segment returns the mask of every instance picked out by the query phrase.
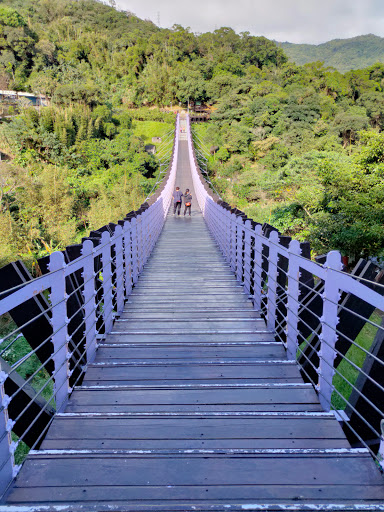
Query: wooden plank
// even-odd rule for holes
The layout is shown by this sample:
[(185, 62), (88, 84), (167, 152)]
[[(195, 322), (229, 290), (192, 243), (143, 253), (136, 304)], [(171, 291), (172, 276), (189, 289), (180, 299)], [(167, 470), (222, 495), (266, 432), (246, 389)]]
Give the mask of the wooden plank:
[[(124, 334), (114, 332), (107, 336), (105, 343), (108, 344), (123, 343), (121, 344), (138, 343), (159, 343), (171, 345), (173, 342), (190, 344), (191, 343), (197, 344), (204, 343), (221, 343), (229, 342), (234, 343), (238, 342), (242, 343), (251, 342), (273, 342), (275, 341), (272, 333), (232, 334), (215, 334), (209, 333), (189, 335), (184, 333), (183, 336), (166, 334)], [(281, 359), (286, 357), (286, 353), (282, 344), (272, 343), (269, 347), (269, 352), (274, 346), (274, 357)], [(266, 348), (266, 345), (259, 345), (260, 353)]]
[[(151, 485), (135, 486), (123, 486), (115, 485), (111, 488), (105, 485), (92, 486), (88, 485), (67, 487), (62, 486), (46, 487), (17, 487), (6, 501), (10, 504), (23, 503), (29, 505), (33, 502), (50, 503), (59, 503), (74, 502), (66, 512), (77, 510), (75, 505), (83, 502), (86, 508), (81, 512), (99, 511), (102, 502), (109, 506), (105, 510), (114, 510), (112, 505), (125, 507), (119, 510), (134, 512), (141, 510), (140, 505), (145, 507), (146, 511), (154, 509), (146, 507), (154, 507), (158, 510), (170, 511), (176, 506), (178, 512), (197, 511), (218, 510), (217, 505), (242, 504), (247, 504), (247, 510), (257, 510), (257, 506), (253, 509), (250, 503), (261, 504), (265, 503), (272, 504), (279, 503), (283, 506), (282, 500), (296, 505), (295, 511), (300, 511), (300, 503), (315, 502), (318, 506), (327, 501), (349, 504), (355, 502), (362, 505), (380, 503), (384, 499), (382, 485), (340, 484), (331, 484), (326, 486), (315, 483), (311, 485), (259, 485), (255, 486), (243, 485), (228, 485), (222, 486), (214, 485), (186, 486), (155, 486)], [(269, 511), (279, 511), (280, 507), (276, 504), (276, 508), (268, 508)], [(95, 509), (90, 508), (94, 502)], [(311, 510), (316, 510), (315, 505)]]
[(159, 418), (90, 418), (60, 417), (55, 419), (46, 438), (48, 440), (57, 439), (95, 439), (160, 440), (186, 440), (190, 439), (219, 440), (219, 439), (236, 441), (240, 439), (252, 440), (257, 439), (263, 440), (270, 439), (331, 439), (346, 440), (343, 432), (337, 421), (331, 418), (311, 417), (280, 417), (239, 418)]
[(162, 440), (156, 439), (137, 440), (125, 439), (106, 439), (101, 437), (93, 439), (48, 439), (43, 442), (42, 449), (83, 450), (129, 450), (182, 449), (188, 450), (195, 449), (279, 449), (332, 449), (349, 448), (350, 446), (346, 439), (318, 438), (303, 439), (299, 438), (289, 439), (220, 439), (189, 439), (185, 440), (175, 439)]
[(260, 347), (252, 346), (230, 347), (197, 347), (195, 350), (189, 347), (185, 349), (177, 347), (168, 346), (163, 348), (156, 346), (149, 348), (132, 348), (109, 346), (104, 345), (98, 350), (97, 361), (107, 361), (111, 359), (123, 359), (132, 360), (136, 359), (140, 360), (161, 359), (189, 360), (194, 359), (202, 360), (207, 359), (227, 359), (229, 358), (234, 360), (239, 359), (241, 360), (248, 359), (251, 363), (252, 359), (263, 358), (272, 358), (281, 353), (278, 349), (274, 351), (275, 345), (261, 345)]
[(267, 380), (280, 379), (295, 380), (300, 383), (301, 381), (299, 370), (296, 365), (289, 364), (281, 365), (272, 364), (260, 365), (246, 365), (238, 366), (234, 365), (220, 366), (210, 365), (205, 367), (197, 366), (190, 367), (181, 364), (177, 366), (168, 367), (170, 366), (134, 367), (120, 366), (104, 367), (92, 366), (88, 368), (85, 376), (84, 383), (91, 381), (98, 380), (165, 380), (226, 379), (230, 378), (238, 380), (259, 380), (263, 379)]
[(206, 321), (214, 319), (217, 321), (223, 321), (230, 317), (236, 318), (237, 320), (248, 319), (259, 319), (260, 315), (259, 313), (250, 309), (245, 311), (240, 309), (232, 311), (227, 311), (223, 312), (217, 311), (182, 311), (184, 312), (174, 311), (170, 312), (164, 311), (149, 311), (147, 307), (145, 312), (141, 310), (137, 311), (134, 310), (126, 311), (120, 316), (120, 320), (138, 320), (142, 319), (147, 321), (150, 320), (157, 320), (159, 319), (163, 321), (182, 320), (186, 320), (190, 321), (197, 318), (200, 321)]
[(85, 404), (73, 401), (69, 401), (66, 412), (83, 413), (146, 413), (170, 413), (211, 412), (232, 412), (236, 413), (241, 412), (321, 412), (322, 408), (318, 402), (312, 403), (305, 402), (303, 403), (270, 403), (266, 404), (262, 403), (246, 404), (193, 404), (175, 404), (148, 405), (138, 404), (134, 405), (109, 403), (110, 404)]
[(279, 385), (272, 388), (258, 389), (217, 389), (165, 390), (121, 390), (114, 388), (107, 390), (88, 390), (81, 388), (77, 389), (71, 396), (70, 403), (77, 405), (129, 405), (133, 406), (144, 405), (179, 405), (188, 404), (197, 406), (206, 405), (220, 405), (224, 406), (234, 404), (248, 405), (252, 411), (252, 404), (267, 404), (276, 406), (278, 404), (305, 404), (318, 403), (317, 396), (313, 389), (309, 387), (286, 388)]
[(264, 319), (252, 319), (240, 320), (233, 319), (223, 320), (214, 319), (210, 320), (201, 320), (197, 319), (191, 320), (178, 320), (166, 319), (162, 320), (158, 319), (150, 320), (146, 319), (136, 320), (125, 319), (127, 320), (116, 321), (113, 327), (113, 332), (128, 331), (155, 331), (159, 332), (176, 331), (181, 337), (184, 333), (190, 333), (195, 331), (199, 332), (209, 330), (228, 331), (233, 332), (240, 331), (253, 332), (258, 328), (266, 330)]
[[(24, 469), (17, 482), (17, 486), (31, 488), (44, 484), (49, 487), (58, 487), (89, 485), (168, 486), (171, 481), (173, 486), (186, 485), (190, 486), (207, 485), (251, 485), (255, 486), (272, 485), (331, 485), (337, 484), (361, 485), (362, 481), (368, 482), (372, 485), (383, 485), (383, 478), (372, 463), (370, 455), (342, 456), (325, 455), (316, 457), (309, 455), (262, 455), (243, 458), (202, 456), (198, 457), (152, 456), (140, 456), (132, 457), (111, 455), (80, 457), (74, 456), (47, 456), (31, 457), (26, 461)], [(381, 492), (384, 499), (384, 485)]]

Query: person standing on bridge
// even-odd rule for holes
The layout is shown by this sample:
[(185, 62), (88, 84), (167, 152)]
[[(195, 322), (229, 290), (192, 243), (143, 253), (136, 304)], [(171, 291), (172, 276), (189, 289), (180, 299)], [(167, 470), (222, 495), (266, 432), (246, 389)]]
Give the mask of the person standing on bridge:
[(184, 202), (185, 206), (184, 213), (184, 217), (186, 214), (188, 210), (189, 212), (189, 216), (191, 216), (192, 194), (191, 196), (189, 189), (186, 189), (184, 196)]
[(176, 210), (179, 216), (180, 214), (181, 207), (182, 201), (183, 193), (181, 192), (179, 187), (176, 187), (176, 189), (173, 194), (174, 210), (174, 215), (176, 214)]

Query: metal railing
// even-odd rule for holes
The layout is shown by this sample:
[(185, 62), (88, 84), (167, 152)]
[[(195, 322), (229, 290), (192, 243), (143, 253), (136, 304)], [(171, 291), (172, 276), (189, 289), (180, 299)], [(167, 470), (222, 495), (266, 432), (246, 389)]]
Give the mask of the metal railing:
[[(0, 293), (0, 319), (7, 319), (7, 328), (0, 345), (0, 382), (1, 396), (0, 419), (0, 492), (4, 492), (20, 469), (15, 457), (21, 460), (20, 448), (24, 446), (25, 451), (39, 446), (56, 412), (63, 410), (73, 389), (82, 379), (89, 363), (93, 361), (99, 342), (111, 331), (114, 319), (122, 313), (125, 301), (130, 294), (161, 232), (172, 198), (174, 188), (178, 155), (179, 121), (177, 116), (173, 151), (170, 164), (161, 186), (138, 211), (132, 212), (116, 225), (106, 226), (83, 241), (79, 251), (79, 256), (68, 262), (65, 256), (70, 248), (63, 252), (55, 252), (50, 257), (46, 274)], [(13, 322), (19, 309), (30, 305), (31, 301), (40, 311), (20, 325)], [(44, 320), (46, 334), (35, 341), (40, 326)], [(25, 331), (31, 326), (36, 327), (35, 332), (28, 338)]]
[(383, 274), (377, 273), (375, 280), (366, 280), (344, 272), (339, 252), (331, 251), (322, 265), (302, 256), (301, 243), (283, 236), (273, 229), (265, 236), (261, 225), (254, 222), (241, 212), (224, 203), (209, 187), (200, 169), (194, 151), (190, 122), (188, 121), (188, 142), (194, 187), (198, 202), (208, 226), (221, 251), (247, 294), (252, 298), (255, 310), (260, 311), (268, 327), (285, 346), (288, 359), (296, 361), (305, 380), (313, 384), (323, 409), (327, 411), (333, 410), (352, 446), (368, 448), (379, 467), (383, 468), (384, 444), (383, 432), (384, 420), (384, 295)]

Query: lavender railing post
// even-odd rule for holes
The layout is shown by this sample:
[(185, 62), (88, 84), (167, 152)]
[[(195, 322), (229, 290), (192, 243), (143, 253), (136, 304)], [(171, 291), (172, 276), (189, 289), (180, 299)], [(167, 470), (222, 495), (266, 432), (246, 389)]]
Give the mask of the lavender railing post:
[(230, 242), (230, 265), (233, 272), (237, 271), (236, 270), (236, 254), (237, 244), (236, 235), (237, 231), (236, 226), (236, 215), (233, 213), (231, 213), (230, 220), (231, 244)]
[(142, 264), (142, 268), (143, 268), (148, 258), (150, 250), (151, 236), (152, 221), (151, 210), (145, 210), (142, 215), (143, 219), (143, 249)]
[(131, 236), (132, 258), (132, 274), (133, 284), (137, 283), (139, 273), (138, 262), (138, 242), (137, 223), (137, 219), (132, 217), (131, 224), (132, 229), (131, 232)]
[(137, 244), (137, 275), (139, 275), (141, 270), (142, 245), (142, 214), (141, 214), (136, 217), (137, 224), (136, 222), (136, 226)]
[(254, 252), (253, 271), (254, 277), (253, 296), (254, 308), (257, 312), (261, 310), (262, 282), (262, 225), (257, 225), (254, 230), (255, 234), (254, 241)]
[(2, 408), (0, 415), (0, 464), (2, 468), (0, 471), (0, 496), (4, 493), (14, 476), (14, 459), (13, 454), (11, 451), (11, 434), (10, 432), (12, 425), (8, 415), (8, 407), (10, 399), (5, 393), (4, 385), (7, 375), (3, 370), (0, 373), (1, 384), (0, 388)]
[(251, 293), (251, 234), (252, 224), (250, 220), (246, 220), (245, 225), (244, 248), (244, 286), (245, 290), (248, 295)]
[(116, 292), (117, 316), (120, 316), (124, 309), (124, 275), (123, 252), (123, 229), (119, 224), (115, 229), (114, 235), (115, 243), (115, 252), (116, 280)]
[(50, 257), (49, 270), (53, 273), (53, 282), (51, 288), (50, 300), (52, 305), (52, 314), (51, 321), (53, 333), (52, 340), (54, 351), (52, 358), (54, 362), (54, 389), (57, 411), (62, 410), (66, 403), (70, 392), (69, 383), (70, 372), (69, 365), (70, 353), (68, 347), (69, 338), (68, 334), (67, 299), (65, 277), (65, 262), (63, 253), (59, 252), (54, 252)]
[(227, 261), (230, 265), (231, 259), (231, 243), (232, 239), (231, 222), (231, 214), (230, 210), (225, 210), (225, 220), (226, 224), (225, 228), (225, 232), (226, 246), (225, 244), (226, 256)]
[(146, 221), (146, 211), (145, 211), (140, 215), (141, 225), (141, 231), (140, 229), (141, 237), (141, 249), (139, 263), (139, 270), (141, 274), (141, 272), (143, 268), (145, 263), (146, 245), (147, 240)]
[(270, 329), (275, 330), (276, 326), (277, 292), (278, 260), (278, 251), (279, 237), (278, 232), (272, 231), (269, 237), (269, 241), (268, 274), (268, 283), (267, 306), (267, 327)]
[(340, 299), (340, 295), (337, 272), (342, 269), (340, 252), (336, 251), (331, 251), (328, 255), (325, 265), (326, 271), (323, 299), (323, 313), (321, 319), (322, 330), (319, 337), (321, 344), (319, 354), (320, 362), (318, 371), (319, 375), (319, 381), (316, 387), (318, 391), (320, 403), (325, 411), (329, 411), (331, 407), (331, 398), (333, 390), (332, 380), (335, 372), (334, 365), (334, 361), (336, 356), (335, 345), (338, 338), (336, 331), (339, 320), (338, 315), (338, 303)]
[(214, 203), (214, 220), (218, 227), (219, 236), (219, 240), (220, 250), (225, 257), (226, 253), (226, 241), (225, 237), (226, 231), (226, 217), (225, 213), (222, 209), (218, 204)]
[(243, 219), (241, 216), (237, 216), (236, 219), (236, 275), (238, 282), (242, 283), (243, 277), (243, 228), (244, 230), (243, 223)]
[(124, 250), (125, 272), (125, 297), (127, 297), (131, 294), (132, 290), (132, 264), (131, 241), (131, 224), (129, 221), (125, 221), (123, 230), (124, 234)]
[(102, 249), (102, 266), (103, 288), (103, 314), (105, 331), (105, 335), (111, 331), (113, 323), (113, 318), (112, 314), (113, 310), (112, 272), (111, 259), (111, 238), (109, 232), (106, 231), (102, 233), (101, 241)]
[(96, 306), (95, 299), (96, 295), (95, 284), (94, 259), (93, 255), (94, 249), (93, 243), (89, 240), (84, 240), (82, 248), (82, 255), (84, 258), (83, 274), (84, 286), (83, 294), (84, 300), (84, 311), (85, 341), (87, 358), (86, 359), (89, 364), (93, 359), (97, 350), (96, 337), (97, 333), (96, 326), (97, 317), (96, 316)]
[(300, 276), (299, 257), (301, 253), (300, 242), (296, 240), (292, 240), (289, 245), (289, 266), (287, 276), (288, 274), (287, 309), (287, 326), (286, 330), (287, 338), (286, 346), (287, 350), (287, 358), (290, 360), (296, 360), (296, 355), (298, 347), (298, 322), (299, 300), (299, 280)]

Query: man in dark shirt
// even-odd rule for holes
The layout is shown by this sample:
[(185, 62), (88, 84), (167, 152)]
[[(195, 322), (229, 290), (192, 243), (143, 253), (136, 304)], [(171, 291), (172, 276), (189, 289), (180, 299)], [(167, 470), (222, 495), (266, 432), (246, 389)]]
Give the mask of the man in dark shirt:
[(179, 187), (176, 187), (176, 189), (173, 194), (174, 210), (174, 216), (176, 213), (176, 209), (179, 216), (180, 214), (181, 207), (182, 201), (183, 193), (181, 192)]

